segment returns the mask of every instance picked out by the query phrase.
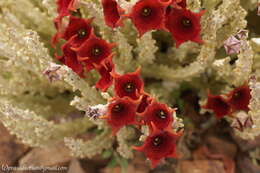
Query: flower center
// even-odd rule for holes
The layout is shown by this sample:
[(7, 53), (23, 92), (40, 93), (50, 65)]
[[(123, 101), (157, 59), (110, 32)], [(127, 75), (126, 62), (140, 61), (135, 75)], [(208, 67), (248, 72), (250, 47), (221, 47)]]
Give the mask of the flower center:
[(112, 111), (114, 113), (118, 113), (122, 111), (123, 109), (123, 105), (121, 104), (117, 104), (113, 106)]
[(95, 47), (94, 49), (93, 47), (92, 53), (95, 57), (96, 56), (100, 55), (102, 51), (101, 50), (100, 48)]
[(229, 105), (224, 101), (222, 99), (218, 98), (218, 100), (217, 98), (214, 104), (214, 106), (215, 104), (217, 108), (223, 111), (227, 111), (229, 109)]
[(78, 32), (78, 37), (80, 38), (84, 38), (85, 37), (87, 33), (85, 29), (80, 29)]
[(234, 95), (234, 99), (240, 99), (241, 95), (242, 95), (241, 92), (236, 92)]
[(167, 114), (164, 112), (166, 111), (160, 110), (155, 114), (160, 118), (162, 119), (166, 119)]
[(159, 146), (162, 142), (162, 141), (161, 137), (155, 137), (153, 140), (153, 145), (155, 146)]
[(143, 8), (141, 12), (142, 16), (146, 16), (144, 17), (150, 16), (152, 11), (151, 8), (146, 7), (144, 8)]
[(130, 93), (134, 91), (135, 87), (135, 85), (131, 82), (127, 82), (129, 83), (125, 84), (124, 88), (127, 93)]
[(191, 20), (187, 19), (189, 18), (185, 18), (183, 19), (182, 20), (182, 25), (185, 27), (191, 27), (192, 25)]

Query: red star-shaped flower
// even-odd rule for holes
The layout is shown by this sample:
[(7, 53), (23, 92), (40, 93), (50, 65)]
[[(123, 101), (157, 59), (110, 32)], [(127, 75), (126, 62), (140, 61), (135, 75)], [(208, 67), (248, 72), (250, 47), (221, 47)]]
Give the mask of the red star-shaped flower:
[(182, 133), (176, 134), (175, 134), (169, 131), (164, 131), (153, 128), (152, 132), (151, 133), (146, 139), (143, 145), (139, 147), (134, 147), (135, 150), (142, 151), (151, 162), (152, 164), (152, 168), (156, 167), (160, 160), (166, 158), (166, 157), (175, 158), (177, 157), (176, 150), (176, 143), (181, 134)]
[(170, 1), (165, 2), (158, 0), (139, 0), (132, 8), (130, 13), (131, 14), (125, 15), (131, 19), (138, 31), (140, 37), (146, 32), (152, 30), (165, 29), (164, 23), (166, 10), (167, 5), (169, 5)]
[(152, 122), (158, 129), (164, 129), (170, 126), (172, 126), (171, 125), (173, 121), (173, 115), (174, 109), (169, 108), (167, 105), (157, 102), (154, 99), (152, 102), (141, 115), (143, 118), (144, 123), (150, 125), (151, 125)]
[(97, 68), (98, 71), (101, 77), (97, 83), (96, 84), (96, 88), (100, 89), (103, 93), (104, 92), (111, 86), (113, 82), (113, 78), (111, 74), (112, 71), (114, 71), (114, 65), (112, 61), (112, 59), (113, 55), (111, 54), (108, 58), (104, 60), (102, 66), (98, 67)]
[[(81, 45), (83, 42), (87, 40), (92, 32), (93, 28), (92, 29), (91, 23), (93, 19), (85, 19), (72, 16), (70, 16), (68, 26), (63, 30), (65, 31), (58, 31), (56, 35), (53, 38), (52, 44), (54, 45), (58, 42), (60, 38), (62, 38), (66, 40), (70, 40), (71, 41), (71, 45), (73, 45), (73, 47), (77, 47)], [(73, 38), (73, 39), (70, 38), (74, 37)]]
[(208, 99), (206, 105), (202, 106), (202, 108), (207, 109), (208, 109), (212, 110), (215, 114), (217, 118), (221, 118), (225, 116), (226, 115), (230, 114), (232, 112), (231, 107), (231, 106), (228, 102), (228, 100), (223, 97), (219, 95), (215, 96), (210, 94), (209, 92), (208, 94)]
[(119, 75), (114, 73), (112, 74), (114, 78), (115, 82), (114, 86), (115, 94), (119, 97), (123, 97), (127, 96), (135, 100), (138, 99), (143, 91), (144, 84), (140, 76), (140, 68), (138, 68), (135, 72), (129, 73), (123, 74), (125, 75)]
[(111, 126), (112, 130), (112, 134), (115, 135), (119, 129), (126, 125), (133, 125), (137, 123), (136, 118), (137, 101), (134, 101), (128, 97), (123, 97), (125, 98), (114, 98), (108, 107), (108, 111), (107, 116), (105, 116), (109, 125)]
[(77, 36), (72, 40), (71, 41), (73, 42), (71, 42), (74, 47), (78, 47), (79, 46), (85, 41), (89, 38), (92, 31), (92, 28), (91, 23), (93, 19), (85, 19), (71, 16), (70, 19), (69, 23), (62, 36), (63, 39), (68, 40), (73, 36)]
[(112, 52), (112, 48), (113, 48), (115, 44), (111, 44), (102, 39), (97, 37), (93, 34), (92, 33), (88, 40), (86, 40), (79, 48), (73, 49), (76, 50), (78, 56), (78, 60), (84, 62), (86, 65), (87, 71), (88, 71), (94, 68), (94, 64), (96, 66), (101, 66), (102, 61), (109, 57), (109, 54), (110, 56)]
[(235, 110), (243, 110), (248, 111), (249, 108), (248, 107), (251, 97), (250, 90), (249, 86), (245, 84), (246, 85), (241, 86), (237, 88), (236, 88), (228, 94), (229, 98), (228, 102), (230, 103), (231, 107)]
[(76, 52), (71, 49), (71, 45), (70, 42), (65, 43), (61, 48), (63, 53), (63, 55), (61, 56), (56, 56), (57, 60), (58, 59), (73, 70), (76, 73), (82, 77), (84, 77), (83, 74), (84, 70), (83, 69), (83, 65), (77, 60), (77, 56)]
[(183, 43), (189, 40), (192, 41), (199, 43), (203, 43), (203, 42), (200, 37), (201, 26), (200, 25), (200, 19), (202, 15), (203, 15), (205, 11), (201, 11), (200, 13), (194, 13), (189, 10), (185, 9), (172, 9), (169, 14), (169, 15), (166, 16), (166, 21), (165, 25), (167, 29), (171, 32), (173, 39), (175, 39), (176, 43), (176, 47), (178, 47)]
[(102, 3), (103, 11), (104, 16), (106, 25), (107, 25), (112, 28), (114, 28), (122, 25), (122, 23), (120, 21), (121, 15), (124, 11), (117, 3), (115, 0), (102, 0), (101, 3)]

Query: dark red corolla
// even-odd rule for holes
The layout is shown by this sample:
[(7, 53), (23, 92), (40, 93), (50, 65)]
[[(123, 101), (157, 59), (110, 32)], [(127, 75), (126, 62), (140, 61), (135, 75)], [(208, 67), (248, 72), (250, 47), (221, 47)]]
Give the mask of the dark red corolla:
[(160, 160), (165, 158), (168, 157), (176, 158), (177, 157), (176, 150), (176, 143), (181, 133), (177, 134), (167, 131), (159, 130), (155, 128), (154, 127), (151, 133), (146, 139), (143, 145), (139, 147), (134, 147), (135, 150), (142, 151), (151, 162), (152, 164), (152, 168), (156, 167)]
[(75, 36), (74, 39), (71, 40), (72, 43), (71, 43), (74, 47), (78, 47), (79, 46), (85, 41), (89, 38), (92, 32), (92, 28), (91, 23), (93, 19), (85, 19), (71, 16), (69, 22), (69, 23), (64, 32), (62, 35), (62, 38), (66, 40), (68, 40), (74, 36)]
[(119, 97), (123, 97), (127, 96), (135, 100), (139, 98), (141, 93), (143, 92), (144, 83), (140, 76), (140, 68), (138, 68), (135, 72), (129, 73), (123, 74), (125, 75), (121, 75), (114, 73), (113, 75), (115, 82), (114, 86), (115, 94)]
[(169, 5), (170, 1), (165, 2), (158, 0), (140, 0), (133, 6), (131, 11), (129, 15), (125, 15), (130, 18), (137, 29), (140, 37), (146, 32), (152, 30), (163, 29), (161, 30), (165, 29), (164, 24), (165, 19), (166, 7)]
[(115, 0), (102, 0), (101, 2), (102, 4), (104, 17), (106, 25), (107, 25), (112, 28), (114, 28), (122, 25), (121, 21), (120, 20), (121, 16), (124, 12), (123, 10), (118, 4)]
[(95, 67), (98, 71), (100, 75), (101, 76), (99, 80), (96, 84), (96, 88), (100, 89), (103, 93), (104, 92), (112, 85), (113, 81), (113, 76), (111, 74), (113, 70), (114, 72), (114, 66), (115, 66), (112, 61), (112, 59), (113, 55), (111, 54), (108, 58), (103, 61), (102, 66)]
[(126, 125), (132, 125), (137, 124), (136, 117), (137, 101), (134, 101), (128, 97), (123, 97), (125, 98), (114, 98), (108, 107), (108, 111), (107, 116), (105, 116), (109, 125), (111, 126), (112, 130), (112, 134), (115, 135), (119, 129)]
[(228, 101), (234, 110), (243, 110), (248, 111), (249, 108), (248, 107), (251, 97), (250, 90), (249, 86), (246, 84), (237, 88), (236, 88), (228, 94), (229, 99)]
[(56, 35), (53, 37), (52, 44), (54, 45), (58, 42), (60, 38), (62, 38), (67, 41), (70, 40), (73, 47), (77, 47), (79, 46), (90, 37), (90, 33), (91, 34), (93, 29), (92, 28), (91, 23), (93, 19), (85, 19), (72, 16), (70, 16), (68, 26), (63, 30), (65, 31), (58, 31)]
[(170, 126), (172, 126), (171, 125), (173, 121), (173, 114), (174, 110), (170, 108), (166, 105), (155, 101), (154, 99), (152, 102), (141, 115), (143, 118), (144, 123), (150, 125), (151, 125), (152, 122), (158, 129), (164, 129)]
[(101, 66), (102, 61), (109, 57), (109, 54), (110, 56), (112, 52), (112, 48), (113, 48), (115, 44), (109, 43), (102, 39), (98, 37), (97, 37), (93, 34), (92, 33), (88, 40), (85, 41), (79, 48), (75, 49), (74, 49), (77, 53), (78, 56), (78, 60), (84, 62), (86, 65), (87, 71), (88, 71), (94, 68), (94, 64), (96, 66)]
[(178, 47), (183, 43), (190, 40), (199, 43), (203, 43), (203, 42), (200, 37), (201, 26), (200, 25), (200, 19), (202, 15), (203, 15), (205, 11), (201, 11), (200, 13), (194, 13), (189, 10), (185, 9), (172, 9), (166, 17), (166, 23), (165, 25), (167, 29), (171, 32), (173, 38), (176, 42), (176, 47)]
[(215, 114), (217, 118), (221, 118), (225, 116), (225, 115), (229, 115), (232, 112), (231, 105), (229, 104), (227, 99), (220, 95), (211, 95), (209, 92), (208, 95), (208, 99), (206, 105), (202, 106), (203, 107), (201, 108), (208, 109), (212, 110)]
[(56, 56), (57, 60), (58, 59), (73, 70), (75, 72), (82, 77), (84, 77), (83, 74), (84, 71), (83, 66), (77, 59), (77, 57), (76, 52), (71, 49), (72, 44), (71, 46), (70, 42), (68, 42), (64, 44), (61, 49), (62, 49), (63, 55), (61, 56)]

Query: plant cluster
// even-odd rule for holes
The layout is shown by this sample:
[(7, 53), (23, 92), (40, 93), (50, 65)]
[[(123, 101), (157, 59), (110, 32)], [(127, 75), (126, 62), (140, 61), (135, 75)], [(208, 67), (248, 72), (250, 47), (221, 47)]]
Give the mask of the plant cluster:
[[(111, 152), (109, 157), (115, 158), (125, 166), (126, 159), (134, 158), (134, 150), (143, 152), (150, 161), (153, 167), (157, 166), (161, 160), (168, 157), (177, 158), (186, 156), (180, 149), (182, 142), (191, 131), (203, 131), (213, 124), (226, 121), (237, 136), (247, 140), (253, 139), (260, 134), (260, 47), (259, 26), (255, 26), (251, 18), (255, 19), (260, 12), (260, 6), (257, 0), (110, 0), (44, 0), (40, 1), (30, 0), (6, 0), (0, 2), (0, 119), (10, 132), (14, 134), (23, 142), (33, 147), (44, 147), (61, 142), (66, 146), (75, 157), (83, 158)], [(185, 98), (187, 93), (195, 96), (194, 101)], [(195, 109), (192, 116), (185, 111), (191, 107)], [(86, 140), (84, 135), (91, 134), (91, 138)]]
[[(114, 83), (114, 97), (109, 100), (106, 113), (102, 118), (107, 119), (108, 124), (112, 127), (112, 134), (115, 136), (119, 129), (126, 125), (134, 125), (138, 126), (145, 125), (149, 126), (150, 132), (142, 147), (136, 149), (144, 152), (152, 162), (154, 168), (162, 158), (169, 157), (176, 157), (176, 142), (181, 133), (172, 132), (173, 114), (175, 110), (157, 101), (144, 91), (144, 83), (140, 76), (140, 68), (134, 72), (121, 75), (115, 71), (115, 66), (112, 60), (113, 55), (112, 50), (115, 44), (107, 42), (94, 34), (94, 29), (91, 25), (91, 21), (95, 18), (87, 19), (82, 18), (80, 12), (80, 8), (76, 9), (77, 1), (74, 0), (70, 1), (57, 0), (57, 7), (58, 15), (54, 20), (57, 31), (52, 40), (53, 46), (61, 39), (67, 41), (61, 46), (62, 56), (56, 56), (56, 58), (69, 67), (79, 75), (84, 78), (84, 68), (88, 72), (94, 68), (102, 76), (96, 84), (96, 88), (104, 92)], [(123, 10), (119, 7), (116, 1), (112, 0), (103, 0), (102, 4), (104, 15), (104, 19), (107, 25), (112, 28), (117, 27), (123, 24), (123, 19), (129, 17), (137, 29), (140, 37), (146, 32), (156, 29), (166, 30), (171, 32), (176, 41), (177, 47), (182, 43), (189, 40), (201, 43), (200, 36), (200, 17), (204, 12), (197, 14), (186, 9), (186, 0), (165, 2), (161, 1), (141, 0), (136, 3), (130, 10), (130, 14), (125, 14)], [(63, 24), (63, 17), (68, 16), (69, 20), (67, 25)]]

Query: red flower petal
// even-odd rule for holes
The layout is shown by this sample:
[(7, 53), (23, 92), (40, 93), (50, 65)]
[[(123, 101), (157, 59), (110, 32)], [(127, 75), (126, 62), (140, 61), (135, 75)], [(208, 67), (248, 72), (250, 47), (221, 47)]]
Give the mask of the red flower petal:
[(77, 0), (56, 0), (57, 8), (57, 13), (58, 11), (59, 18), (61, 18), (65, 16), (69, 16), (70, 15), (70, 11), (74, 11), (76, 9), (74, 8), (77, 2)]
[(161, 29), (165, 29), (164, 24), (166, 7), (171, 2), (163, 3), (162, 1), (156, 0), (140, 0), (133, 6), (131, 12), (127, 16), (131, 19), (138, 31), (140, 37), (146, 32), (152, 30)]
[[(72, 16), (70, 16), (68, 25), (66, 28), (62, 28), (60, 27), (59, 29), (52, 39), (52, 44), (54, 45), (58, 42), (60, 38), (62, 38), (66, 40), (70, 40), (71, 44), (73, 47), (77, 47), (81, 45), (81, 44), (89, 38), (93, 29), (91, 25), (93, 18), (87, 20), (85, 19)], [(73, 38), (73, 39), (70, 38), (74, 37)]]
[(52, 37), (51, 42), (52, 47), (56, 47), (55, 46), (59, 40), (62, 36), (62, 32), (63, 32), (65, 28), (62, 24), (62, 18), (56, 17), (58, 18), (56, 18), (53, 20), (55, 27), (57, 31), (55, 35)]
[(70, 18), (69, 23), (62, 36), (63, 39), (68, 40), (71, 38), (71, 37), (76, 35), (77, 36), (73, 39), (71, 45), (72, 43), (73, 47), (77, 47), (79, 46), (85, 41), (89, 38), (92, 31), (92, 26), (90, 25), (93, 19), (94, 18), (90, 19), (86, 20), (86, 19), (70, 16)]
[(149, 104), (151, 104), (152, 100), (152, 99), (148, 94), (144, 94), (142, 97), (141, 101), (138, 107), (137, 112), (140, 113), (144, 112)]
[(114, 65), (112, 61), (112, 56), (114, 55), (110, 55), (110, 57), (104, 61), (103, 65), (97, 68), (98, 71), (101, 76), (101, 77), (97, 83), (96, 84), (96, 88), (98, 88), (103, 92), (104, 92), (111, 86), (113, 82), (113, 78), (111, 74), (111, 73), (114, 69)]
[(129, 97), (126, 97), (122, 98), (116, 98), (109, 104), (108, 109), (108, 114), (107, 121), (110, 126), (111, 126), (112, 130), (112, 134), (115, 135), (120, 128), (126, 125), (129, 125), (136, 124), (136, 113), (137, 105), (136, 101), (131, 100)]
[(127, 96), (135, 100), (139, 98), (141, 92), (143, 92), (144, 83), (143, 82), (140, 76), (140, 68), (135, 71), (136, 72), (128, 73), (121, 75), (113, 74), (113, 76), (115, 79), (114, 90), (115, 88), (115, 94), (119, 97), (123, 97)]
[(168, 131), (154, 130), (146, 139), (143, 145), (139, 147), (134, 147), (136, 150), (144, 152), (144, 153), (148, 159), (152, 162), (152, 168), (156, 167), (160, 160), (167, 157), (172, 157), (176, 158), (177, 157), (176, 150), (176, 141), (178, 140), (179, 136), (179, 135), (172, 133)]
[(172, 6), (175, 8), (179, 9), (184, 8), (186, 8), (187, 5), (186, 0), (173, 0), (172, 2)]
[(76, 6), (78, 2), (78, 0), (56, 0), (58, 16), (54, 19), (54, 23), (57, 30), (58, 28), (58, 31), (60, 27), (62, 22), (63, 17), (68, 16), (70, 16), (72, 11), (75, 11), (76, 10)]
[(231, 107), (227, 100), (223, 98), (223, 97), (219, 95), (215, 96), (210, 94), (209, 92), (208, 94), (208, 99), (206, 105), (202, 106), (202, 108), (207, 109), (208, 109), (212, 110), (215, 114), (217, 118), (221, 118), (231, 113)]
[(54, 35), (51, 42), (53, 47), (55, 47), (55, 45), (58, 41), (60, 38), (62, 34), (61, 35), (62, 25), (62, 21), (63, 17), (72, 15), (71, 14), (71, 12), (76, 11), (76, 7), (78, 3), (78, 0), (56, 0), (58, 16), (54, 19), (54, 23), (55, 27), (56, 28), (58, 32)]
[(170, 13), (166, 18), (166, 27), (171, 33), (176, 42), (176, 47), (178, 47), (184, 42), (189, 41), (187, 40), (193, 41), (199, 43), (203, 43), (203, 42), (200, 38), (200, 30), (201, 32), (200, 19), (202, 15), (203, 15), (205, 11), (201, 11), (200, 13), (194, 13), (189, 10), (185, 9), (172, 9)]
[(78, 60), (86, 63), (86, 66), (88, 71), (95, 67), (93, 66), (101, 66), (102, 61), (107, 58), (111, 55), (114, 44), (110, 44), (108, 43), (104, 40), (95, 36), (96, 35), (92, 34), (91, 35), (88, 40), (87, 40), (78, 48), (73, 50), (76, 50), (78, 56)]
[(241, 86), (237, 88), (236, 88), (228, 94), (230, 98), (229, 99), (228, 101), (231, 105), (234, 110), (243, 110), (248, 111), (249, 108), (248, 107), (251, 97), (250, 90), (249, 86), (245, 84), (246, 85)]
[(74, 52), (71, 48), (71, 46), (70, 42), (65, 43), (62, 47), (63, 55), (61, 61), (66, 65), (71, 68), (71, 69), (82, 77), (84, 77), (83, 74), (84, 70), (83, 72), (83, 67), (81, 63), (77, 60), (77, 57), (76, 52)]
[(123, 12), (123, 9), (121, 8), (120, 7), (115, 0), (102, 0), (102, 4), (104, 16), (106, 25), (107, 25), (112, 28), (119, 27), (117, 26), (122, 25), (119, 21), (120, 21), (120, 16)]
[(153, 101), (146, 109), (141, 115), (142, 116), (145, 123), (149, 125), (152, 123), (156, 126), (156, 128), (160, 129), (164, 129), (168, 127), (172, 124), (173, 120), (173, 114), (174, 110), (170, 108), (166, 105), (155, 101), (153, 99)]

